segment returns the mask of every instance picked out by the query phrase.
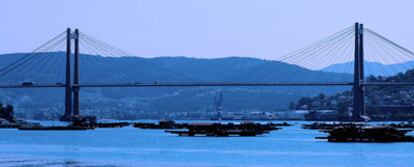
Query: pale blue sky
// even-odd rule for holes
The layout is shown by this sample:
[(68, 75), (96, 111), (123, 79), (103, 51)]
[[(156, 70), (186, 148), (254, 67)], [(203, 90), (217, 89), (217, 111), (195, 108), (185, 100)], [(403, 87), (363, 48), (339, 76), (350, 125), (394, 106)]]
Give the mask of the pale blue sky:
[(86, 33), (122, 49), (143, 57), (168, 56), (186, 56), (207, 58), (233, 56), (244, 56), (271, 59), (282, 56), (311, 42), (336, 32), (351, 25), (356, 21), (363, 22), (368, 27), (384, 35), (410, 49), (414, 50), (414, 1), (409, 0), (245, 0), (0, 0), (0, 18), (1, 22), (0, 31), (0, 53), (27, 52), (32, 50), (53, 36), (64, 31), (66, 27), (78, 28)]

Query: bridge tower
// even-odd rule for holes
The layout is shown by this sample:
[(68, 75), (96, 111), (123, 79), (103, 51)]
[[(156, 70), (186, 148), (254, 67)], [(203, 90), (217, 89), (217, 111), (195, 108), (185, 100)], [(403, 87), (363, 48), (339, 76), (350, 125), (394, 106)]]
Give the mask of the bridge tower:
[(354, 62), (355, 62), (354, 66), (353, 99), (353, 113), (352, 111), (353, 118), (351, 118), (355, 121), (359, 121), (363, 118), (361, 116), (365, 114), (364, 93), (364, 89), (363, 85), (364, 79), (364, 53), (363, 46), (363, 33), (364, 31), (363, 24), (355, 23), (355, 50), (354, 57), (355, 55)]
[(79, 30), (77, 29), (75, 29), (74, 34), (74, 42), (75, 47), (74, 56), (74, 73), (73, 92), (73, 116), (78, 117), (79, 117), (80, 112), (79, 99), (79, 93), (80, 89), (79, 84)]
[[(78, 117), (80, 113), (79, 110), (79, 54), (79, 30), (77, 29), (72, 33), (71, 29), (67, 27), (66, 36), (66, 61), (65, 88), (65, 110), (64, 115), (60, 117), (61, 122), (62, 121), (71, 121), (74, 115)], [(73, 66), (74, 68), (73, 81), (73, 85), (71, 80), (72, 74), (71, 67), (72, 65), (71, 60), (72, 50), (71, 45), (73, 39), (74, 41), (74, 62)]]
[(60, 117), (60, 120), (63, 121), (68, 121), (71, 119), (72, 113), (72, 94), (71, 75), (71, 33), (71, 29), (69, 28), (67, 28), (66, 33), (66, 61), (65, 88), (65, 110), (64, 115)]

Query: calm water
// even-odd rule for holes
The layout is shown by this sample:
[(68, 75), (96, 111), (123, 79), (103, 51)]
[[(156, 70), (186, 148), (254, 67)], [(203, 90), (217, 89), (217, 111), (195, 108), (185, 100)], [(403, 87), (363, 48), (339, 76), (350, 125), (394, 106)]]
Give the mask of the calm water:
[(161, 130), (143, 130), (130, 127), (119, 129), (100, 129), (88, 131), (21, 131), (10, 129), (0, 129), (0, 166), (23, 166), (28, 165), (47, 166), (86, 166), (90, 165), (97, 166), (315, 166), (319, 167), (326, 166), (414, 166), (414, 143), (365, 144), (361, 143), (329, 143), (325, 141), (313, 139), (314, 137), (326, 135), (317, 131), (300, 129), (299, 124), (291, 127), (285, 127), (281, 130), (272, 132), (264, 136), (254, 137), (180, 137), (165, 133)]

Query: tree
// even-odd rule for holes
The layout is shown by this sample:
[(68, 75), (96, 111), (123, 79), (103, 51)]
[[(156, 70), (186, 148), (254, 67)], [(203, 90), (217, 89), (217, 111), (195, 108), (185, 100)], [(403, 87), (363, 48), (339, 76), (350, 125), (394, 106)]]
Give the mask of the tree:
[(326, 95), (322, 93), (318, 95), (319, 99), (321, 100), (325, 99)]

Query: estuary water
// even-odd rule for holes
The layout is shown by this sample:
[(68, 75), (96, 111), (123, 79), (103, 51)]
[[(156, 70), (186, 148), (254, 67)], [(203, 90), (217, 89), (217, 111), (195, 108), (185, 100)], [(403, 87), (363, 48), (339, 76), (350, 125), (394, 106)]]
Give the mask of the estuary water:
[(414, 166), (414, 143), (328, 143), (327, 141), (314, 139), (318, 136), (325, 136), (326, 134), (313, 130), (305, 130), (300, 128), (300, 124), (310, 122), (289, 122), (295, 125), (261, 136), (253, 137), (180, 137), (166, 133), (162, 130), (144, 130), (131, 127), (106, 129), (100, 129), (85, 131), (20, 131), (13, 129), (0, 129), (0, 166), (175, 166), (257, 166), (261, 167), (274, 166), (313, 166), (318, 167), (331, 166), (373, 166), (377, 167), (386, 166)]

